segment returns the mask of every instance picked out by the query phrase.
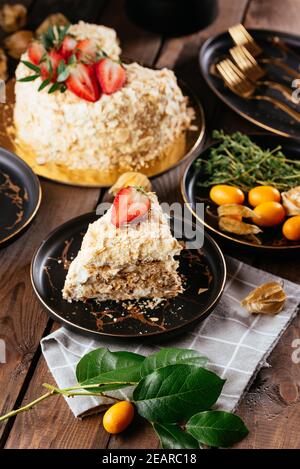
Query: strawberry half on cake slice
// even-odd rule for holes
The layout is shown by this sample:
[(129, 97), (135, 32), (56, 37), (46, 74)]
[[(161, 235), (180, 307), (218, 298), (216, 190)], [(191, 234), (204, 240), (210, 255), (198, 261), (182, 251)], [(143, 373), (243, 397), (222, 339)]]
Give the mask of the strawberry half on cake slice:
[(99, 301), (114, 300), (128, 300), (144, 298), (167, 298), (177, 296), (182, 290), (181, 279), (177, 271), (179, 263), (175, 256), (179, 255), (182, 248), (178, 241), (173, 237), (166, 217), (163, 213), (155, 194), (151, 192), (145, 192), (141, 187), (130, 186), (120, 190), (117, 194), (113, 204), (106, 214), (90, 225), (84, 237), (79, 253), (70, 265), (63, 290), (63, 298), (69, 301), (85, 301), (89, 299), (95, 299)]

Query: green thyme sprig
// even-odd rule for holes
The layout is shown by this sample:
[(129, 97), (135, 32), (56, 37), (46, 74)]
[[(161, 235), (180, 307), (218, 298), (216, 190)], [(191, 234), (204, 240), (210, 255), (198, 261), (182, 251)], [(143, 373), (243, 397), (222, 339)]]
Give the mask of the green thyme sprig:
[[(32, 75), (16, 80), (19, 82), (30, 82), (42, 77), (41, 67), (35, 65), (30, 62), (23, 60), (22, 63), (30, 69), (36, 73)], [(45, 88), (51, 83), (53, 76), (53, 70), (51, 62), (47, 57), (47, 62), (45, 65), (49, 73), (49, 77), (45, 78), (39, 86), (38, 91), (41, 91)], [(52, 84), (48, 90), (48, 95), (58, 90), (61, 92), (65, 92), (67, 88), (65, 84), (58, 81), (58, 77), (57, 80)], [(63, 60), (59, 63), (59, 67), (61, 64), (61, 74), (62, 72), (62, 66), (67, 67)]]
[(40, 36), (41, 41), (46, 50), (50, 50), (50, 49), (54, 48), (58, 49), (61, 45), (63, 40), (69, 31), (70, 25), (63, 26), (55, 25), (54, 26), (50, 26), (47, 31)]
[(293, 187), (300, 185), (300, 161), (289, 159), (285, 156), (281, 150), (281, 145), (273, 149), (263, 149), (252, 141), (248, 136), (238, 132), (231, 135), (227, 135), (222, 131), (215, 130), (213, 133), (213, 138), (219, 141), (219, 144), (212, 148), (207, 160), (198, 159), (195, 164), (201, 171), (204, 177), (198, 182), (198, 186), (206, 188), (219, 184), (226, 184), (240, 187), (243, 191), (248, 191), (256, 185), (271, 185), (282, 191), (288, 190)]

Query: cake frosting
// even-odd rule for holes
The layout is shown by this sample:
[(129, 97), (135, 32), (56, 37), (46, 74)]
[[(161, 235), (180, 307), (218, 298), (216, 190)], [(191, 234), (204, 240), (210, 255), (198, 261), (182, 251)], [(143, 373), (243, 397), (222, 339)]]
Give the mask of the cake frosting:
[(172, 236), (167, 219), (162, 210), (154, 193), (148, 193), (151, 203), (151, 209), (145, 219), (117, 228), (111, 223), (111, 208), (106, 214), (90, 225), (83, 239), (81, 248), (77, 256), (70, 265), (63, 290), (64, 299), (77, 301), (95, 298), (101, 301), (111, 299), (123, 300), (128, 299), (136, 299), (144, 297), (153, 298), (163, 298), (175, 296), (182, 290), (180, 277), (177, 272), (178, 262), (174, 257), (180, 254), (182, 248), (176, 239)]
[[(125, 65), (126, 81), (124, 86), (113, 94), (103, 94), (97, 102), (89, 102), (81, 99), (68, 90), (64, 93), (56, 92), (48, 94), (47, 89), (37, 92), (41, 82), (41, 78), (28, 82), (17, 82), (15, 88), (16, 102), (14, 112), (14, 117), (17, 139), (31, 148), (37, 156), (37, 163), (42, 164), (51, 162), (67, 166), (72, 169), (97, 169), (101, 170), (122, 169), (137, 169), (145, 167), (158, 158), (163, 158), (182, 134), (190, 128), (193, 115), (172, 71), (167, 69), (155, 70), (134, 63)], [(109, 28), (81, 22), (70, 27), (70, 31), (77, 39), (92, 38), (98, 41), (107, 54), (114, 58), (118, 58), (120, 51), (115, 31)], [(16, 69), (16, 78), (20, 79), (33, 74), (21, 61)], [(28, 60), (27, 52), (20, 60)]]

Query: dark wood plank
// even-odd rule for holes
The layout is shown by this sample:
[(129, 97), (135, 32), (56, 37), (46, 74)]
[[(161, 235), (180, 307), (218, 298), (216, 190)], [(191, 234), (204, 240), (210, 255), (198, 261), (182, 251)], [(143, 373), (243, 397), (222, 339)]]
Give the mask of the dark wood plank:
[[(175, 69), (175, 72), (192, 87), (203, 102), (208, 119), (212, 118), (213, 111), (216, 107), (217, 103), (216, 99), (208, 89), (200, 75), (198, 63), (198, 52), (201, 45), (206, 38), (223, 30), (235, 23), (242, 20), (247, 1), (242, 1), (237, 4), (227, 0), (223, 0), (220, 4), (219, 16), (213, 25), (204, 30), (192, 35), (174, 39), (169, 39), (165, 42), (160, 55), (156, 64), (157, 67), (167, 67)], [(131, 431), (123, 435), (111, 438), (109, 444), (109, 448), (155, 448), (159, 447), (159, 442), (151, 426), (145, 422), (140, 426), (132, 427)], [(161, 201), (166, 201), (170, 202), (181, 201), (180, 182), (182, 173), (184, 169), (184, 164), (177, 168), (159, 177), (153, 179), (153, 188), (157, 193)]]
[[(44, 448), (91, 447), (95, 448), (106, 447), (109, 437), (101, 425), (101, 417), (97, 416), (86, 418), (81, 422), (75, 419), (64, 400), (55, 398), (50, 403), (37, 408), (28, 414), (22, 414), (17, 417), (6, 443), (6, 448)], [(124, 12), (122, 0), (112, 0), (100, 18), (95, 20), (95, 22), (115, 28), (121, 37), (121, 43), (124, 54), (137, 60), (152, 64), (157, 54), (161, 41), (159, 36), (146, 32), (138, 28), (127, 20)], [(29, 402), (43, 392), (41, 382), (53, 382), (43, 358), (41, 357), (22, 403)], [(62, 186), (68, 196), (71, 204), (73, 194), (69, 192), (70, 188)], [(13, 399), (6, 403), (6, 409), (11, 408), (14, 403)], [(91, 209), (86, 204), (80, 211), (81, 213)], [(77, 215), (78, 207), (74, 206), (74, 213), (67, 218)], [(50, 421), (54, 423), (57, 431), (53, 431)], [(51, 229), (48, 225), (44, 227), (46, 233)], [(42, 334), (37, 330), (37, 342)], [(46, 314), (42, 312), (42, 314), (46, 321)]]
[[(102, 424), (102, 416), (96, 415), (81, 420), (74, 418), (67, 404), (61, 396), (54, 396), (30, 411), (19, 415), (6, 444), (6, 448), (24, 448), (28, 449), (45, 448), (62, 448), (66, 449), (77, 448), (102, 448), (106, 446), (109, 436), (103, 429)], [(45, 390), (41, 384), (45, 382), (56, 385), (53, 378), (44, 360), (40, 360), (35, 372), (28, 391), (22, 405), (31, 401), (40, 395), (44, 394)]]
[[(299, 337), (300, 318), (298, 316), (293, 322), (281, 339), (268, 360), (271, 367), (262, 370), (249, 392), (241, 404), (238, 412), (247, 422), (251, 432), (246, 439), (237, 446), (243, 448), (299, 448), (300, 440), (297, 425), (300, 418), (299, 395), (298, 385), (300, 374), (299, 365), (293, 363), (291, 356), (293, 352), (292, 343), (294, 339)], [(290, 0), (283, 2), (279, 0), (252, 0), (245, 21), (246, 27), (254, 27), (278, 30), (299, 34), (300, 10), (300, 0)], [(262, 256), (255, 262), (256, 266), (300, 284), (300, 273), (295, 255), (288, 256)]]
[[(7, 351), (7, 363), (1, 365), (0, 370), (1, 393), (0, 400), (0, 414), (5, 413), (13, 407), (21, 389), (33, 357), (48, 321), (48, 317), (38, 302), (31, 286), (29, 270), (32, 257), (42, 240), (53, 229), (65, 221), (77, 215), (93, 209), (98, 201), (99, 189), (90, 189), (74, 188), (43, 181), (42, 185), (43, 195), (41, 207), (34, 221), (26, 233), (8, 247), (0, 251), (0, 275), (1, 279), (0, 302), (0, 322), (1, 338), (5, 340)], [(5, 430), (3, 423), (0, 427), (0, 435)]]
[[(263, 370), (239, 408), (239, 412), (247, 422), (251, 431), (249, 437), (238, 446), (242, 447), (299, 447), (298, 423), (300, 409), (296, 402), (298, 398), (299, 367), (291, 362), (291, 344), (293, 339), (298, 337), (299, 320), (296, 320), (283, 337), (270, 358), (271, 368)], [(30, 413), (17, 418), (7, 443), (7, 447), (65, 447), (104, 447), (107, 441), (107, 437), (99, 425), (99, 417), (93, 417), (81, 422), (75, 420), (62, 399), (40, 407)], [(209, 35), (222, 30), (242, 19), (247, 2), (239, 2), (238, 7), (234, 2), (223, 0), (219, 18), (213, 25), (202, 32), (188, 37), (168, 40), (164, 45), (160, 58), (157, 62), (158, 66), (169, 66), (181, 71), (187, 82), (193, 85), (205, 102), (210, 121), (218, 128), (222, 127), (227, 131), (239, 129), (252, 131), (256, 129), (219, 104), (211, 95), (199, 77), (195, 54), (202, 41)], [(299, 20), (299, 0), (284, 2), (273, 0), (264, 1), (252, 0), (246, 18), (246, 25), (296, 31)], [(105, 21), (109, 25), (120, 29), (124, 54), (148, 63), (154, 60), (159, 49), (160, 39), (148, 33), (143, 48), (143, 32), (132, 25), (123, 26), (128, 20), (124, 17), (124, 13), (110, 6)], [(137, 420), (129, 430), (122, 435), (110, 439), (108, 448), (158, 448), (158, 442), (150, 426)], [(154, 187), (161, 199), (172, 201), (179, 199), (178, 184), (182, 167), (154, 180)], [(263, 258), (257, 266), (299, 282), (298, 270), (290, 268), (290, 260)], [(51, 378), (43, 360), (41, 358), (23, 403), (35, 398), (41, 391), (40, 383), (46, 381), (51, 382)], [(124, 3), (119, 0), (113, 3), (119, 7)], [(134, 42), (138, 34), (138, 45)], [(127, 29), (132, 32), (127, 36)]]
[[(174, 69), (177, 76), (184, 80), (195, 92), (200, 99), (203, 105), (205, 113), (207, 136), (209, 136), (211, 129), (211, 122), (213, 126), (215, 121), (214, 115), (220, 112), (219, 106), (219, 102), (208, 87), (200, 73), (198, 59), (199, 50), (204, 41), (211, 36), (225, 30), (232, 25), (241, 21), (243, 17), (247, 4), (247, 0), (237, 2), (233, 2), (229, 0), (223, 0), (219, 5), (219, 11), (218, 16), (214, 22), (204, 30), (194, 34), (180, 38), (170, 38), (165, 42), (158, 60), (156, 64), (157, 67), (168, 67)], [(157, 192), (160, 199), (166, 201), (181, 201), (180, 183), (182, 174), (186, 165), (182, 165), (160, 177), (154, 180), (154, 187)]]
[(143, 30), (131, 22), (128, 18), (125, 11), (125, 0), (110, 0), (107, 7), (101, 16), (100, 19), (101, 24), (114, 28), (117, 32), (120, 41), (123, 60), (136, 61), (150, 65), (152, 65), (156, 57), (161, 45), (161, 38), (159, 35)]
[(283, 1), (277, 0), (251, 0), (244, 23), (246, 27), (269, 29), (277, 30), (299, 35), (300, 2), (299, 0), (287, 0)]

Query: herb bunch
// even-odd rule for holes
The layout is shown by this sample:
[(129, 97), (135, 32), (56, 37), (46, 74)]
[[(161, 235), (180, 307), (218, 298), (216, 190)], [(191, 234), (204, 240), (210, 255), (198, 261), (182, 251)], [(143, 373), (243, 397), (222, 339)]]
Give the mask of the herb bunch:
[(288, 190), (293, 187), (300, 185), (300, 161), (288, 159), (283, 153), (280, 146), (271, 150), (269, 149), (265, 150), (253, 142), (248, 136), (238, 132), (231, 135), (225, 135), (223, 131), (213, 130), (213, 138), (219, 141), (219, 144), (211, 149), (209, 157), (207, 160), (198, 159), (195, 164), (202, 171), (204, 176), (197, 184), (201, 187), (208, 188), (214, 185), (221, 184), (226, 184), (240, 187), (243, 191), (247, 191), (257, 185), (271, 185), (282, 191)]
[(60, 389), (48, 384), (43, 385), (48, 392), (25, 406), (10, 412), (0, 418), (0, 422), (21, 412), (30, 410), (33, 406), (54, 395), (60, 394), (66, 397), (81, 396), (103, 396), (118, 400), (115, 396), (108, 396), (106, 392), (131, 387), (132, 397), (131, 401), (139, 414), (151, 423), (160, 440), (162, 448), (174, 449), (199, 448), (200, 444), (219, 447), (227, 447), (239, 441), (248, 434), (248, 430), (241, 419), (232, 413), (211, 409), (218, 399), (225, 382), (219, 376), (205, 368), (208, 359), (195, 350), (171, 348), (166, 348), (146, 357), (139, 354), (124, 351), (112, 352), (104, 348), (99, 348), (85, 355), (79, 362), (76, 369), (77, 385), (66, 389)]

